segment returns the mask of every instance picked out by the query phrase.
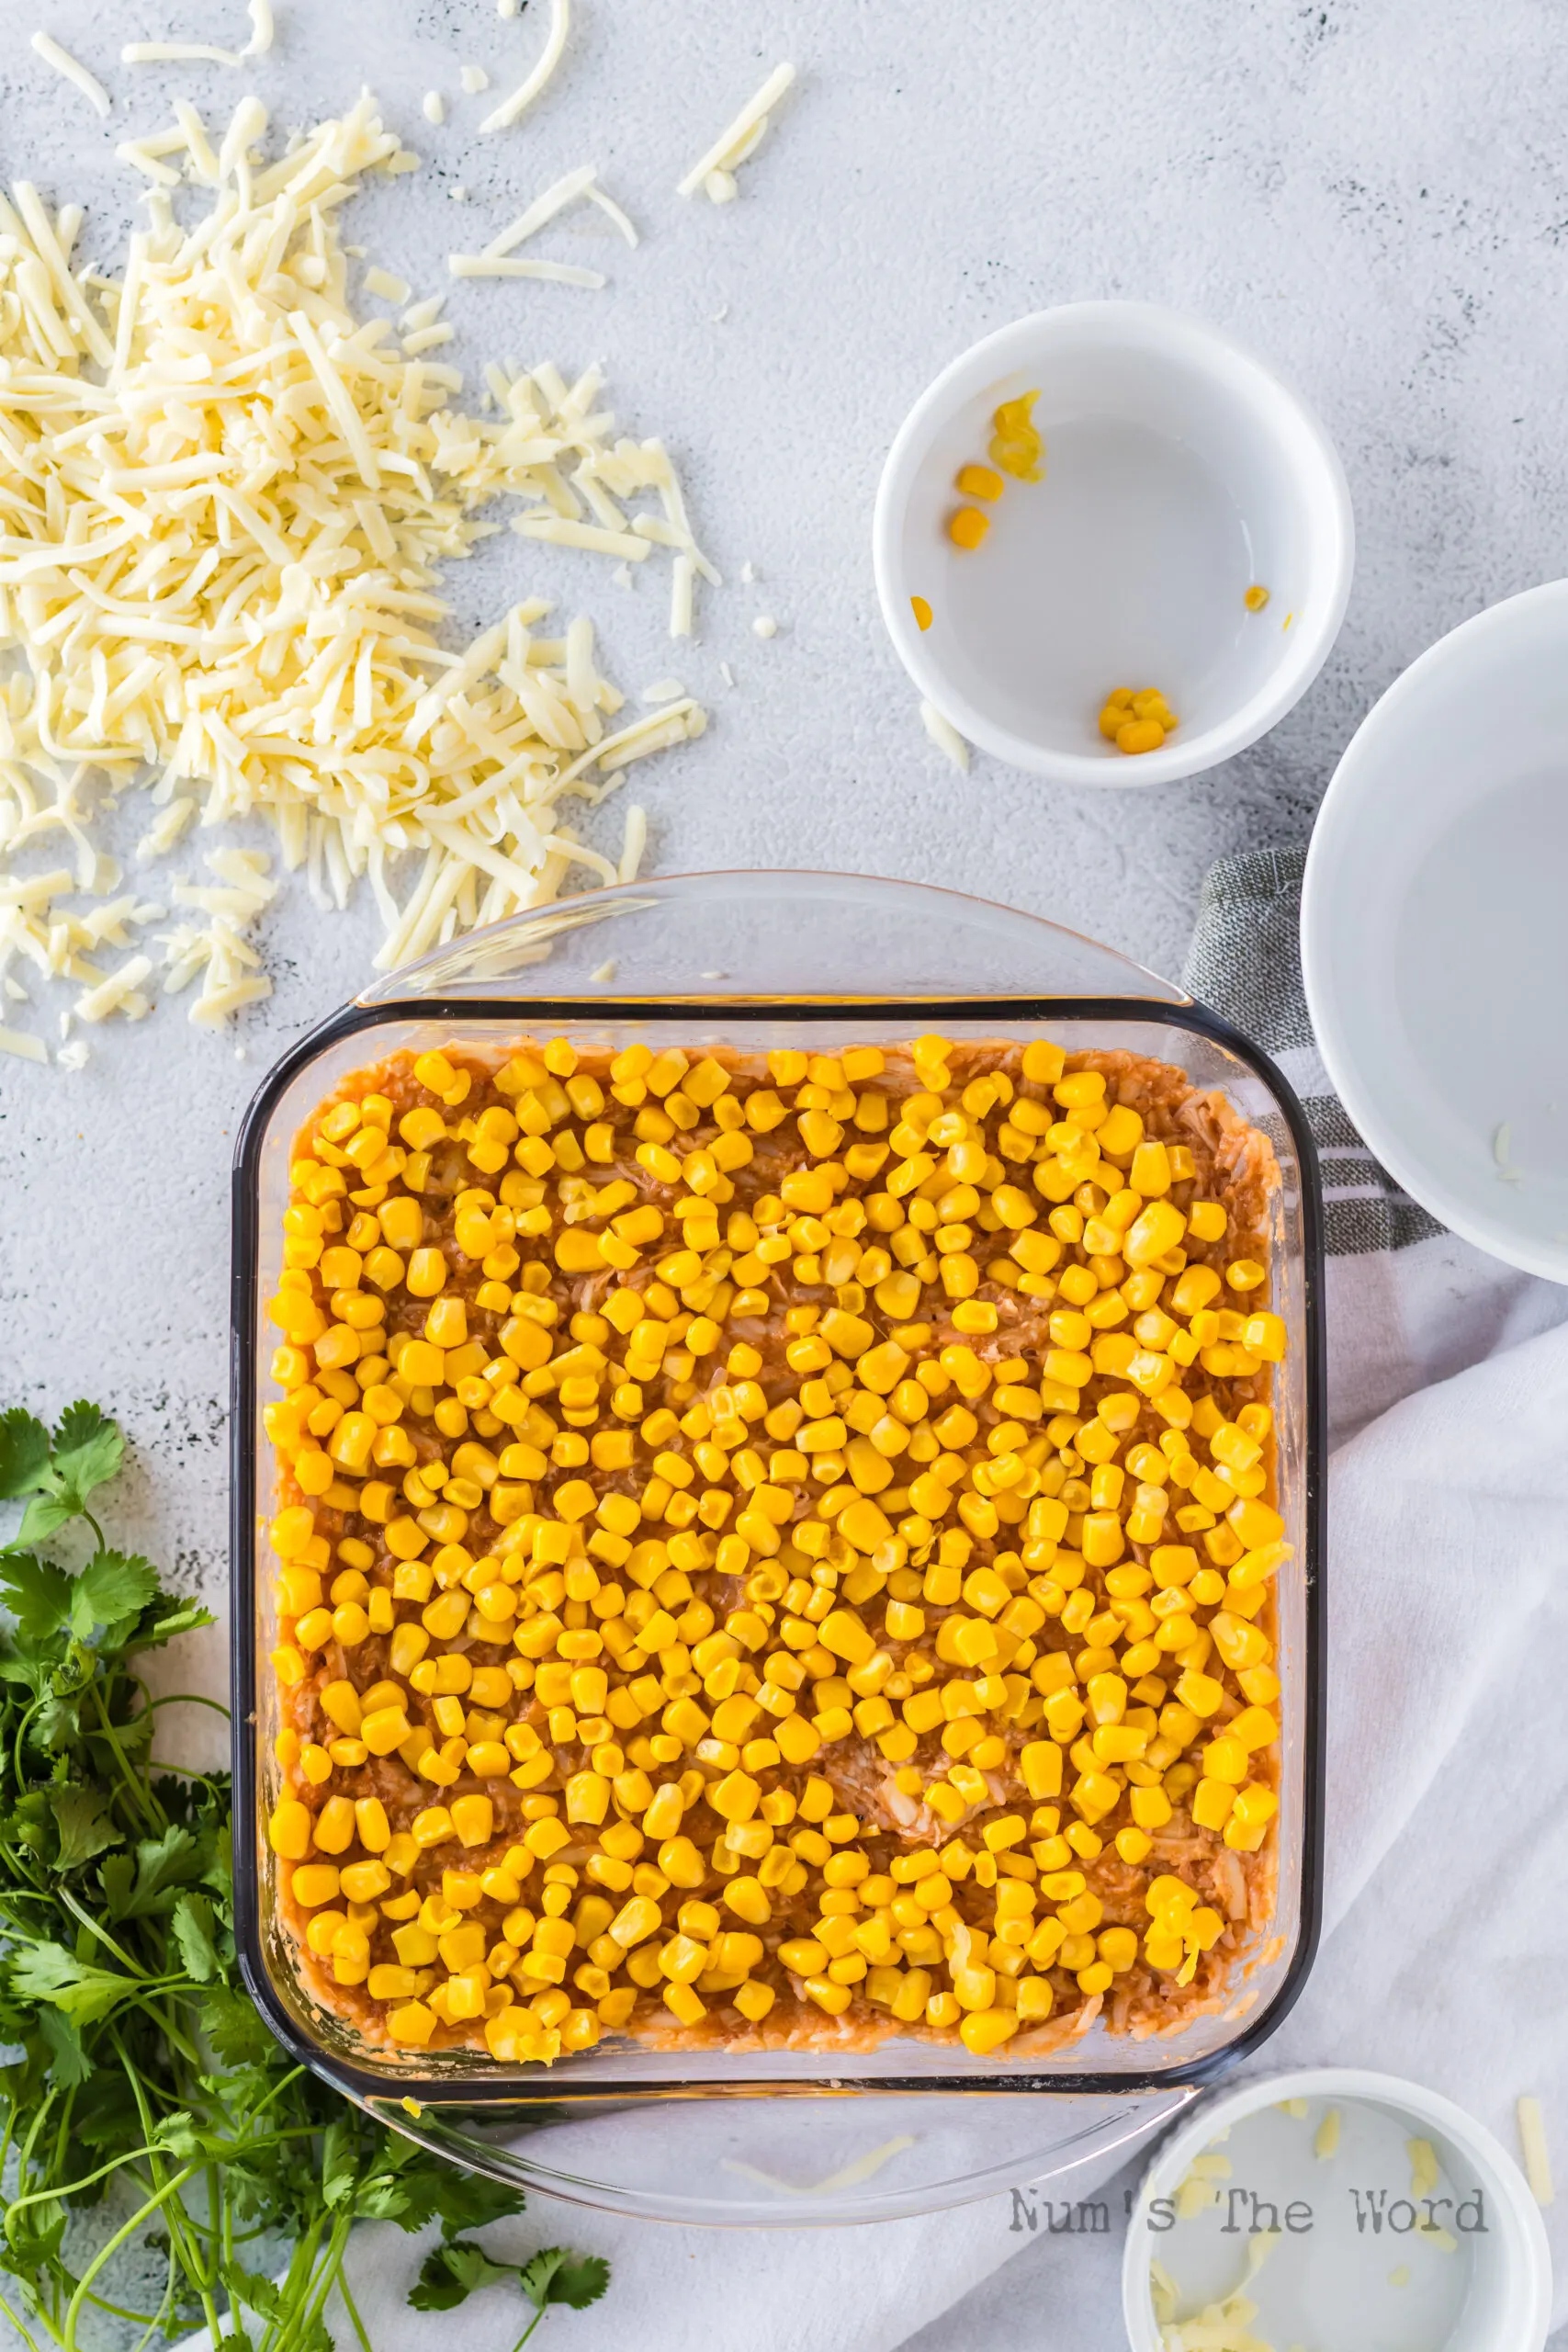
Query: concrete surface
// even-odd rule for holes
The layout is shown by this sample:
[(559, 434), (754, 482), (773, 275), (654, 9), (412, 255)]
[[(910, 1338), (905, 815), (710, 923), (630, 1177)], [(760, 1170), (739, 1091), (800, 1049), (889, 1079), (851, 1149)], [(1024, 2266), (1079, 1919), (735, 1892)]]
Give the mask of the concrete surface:
[[(947, 0), (581, 0), (566, 66), (520, 128), (480, 140), (478, 120), (538, 51), (543, 0), (509, 23), (488, 0), (277, 0), (278, 45), (255, 69), (121, 66), (123, 39), (243, 40), (240, 0), (134, 0), (110, 12), (85, 0), (7, 1), (0, 61), (3, 167), (87, 209), (82, 250), (117, 271), (139, 189), (113, 146), (167, 120), (170, 95), (189, 94), (211, 123), (254, 86), (283, 129), (344, 107), (367, 78), (427, 168), (365, 196), (346, 232), (424, 291), (447, 290), (445, 252), (479, 242), (562, 170), (590, 158), (646, 232), (632, 254), (586, 209), (559, 221), (537, 250), (606, 267), (611, 293), (512, 284), (452, 289), (456, 359), (604, 360), (616, 410), (678, 453), (701, 535), (729, 583), (704, 599), (697, 643), (670, 647), (662, 567), (626, 594), (596, 558), (517, 543), (451, 576), (465, 627), (534, 589), (596, 616), (612, 673), (629, 690), (674, 670), (711, 707), (705, 740), (640, 772), (659, 866), (804, 863), (936, 880), (1055, 915), (1168, 971), (1179, 967), (1201, 873), (1223, 852), (1304, 839), (1332, 764), (1370, 702), (1425, 644), (1484, 605), (1562, 569), (1563, 378), (1558, 327), (1568, 214), (1568, 54), (1551, 0), (994, 0), (963, 10)], [(1357, 508), (1361, 561), (1345, 632), (1319, 684), (1268, 741), (1208, 778), (1149, 795), (1055, 791), (979, 759), (964, 780), (928, 743), (875, 613), (868, 521), (882, 452), (918, 390), (961, 346), (1027, 309), (1093, 294), (1146, 297), (1192, 308), (1256, 346), (1315, 404), (1342, 449)], [(116, 1521), (217, 1601), (223, 1592), (229, 1154), (243, 1105), (272, 1058), (365, 980), (378, 933), (371, 904), (322, 916), (297, 888), (266, 934), (277, 995), (220, 1041), (189, 1027), (175, 999), (139, 1027), (99, 1031), (80, 1076), (0, 1061), (0, 1400), (56, 1406), (85, 1391), (121, 1411), (136, 1451)], [(673, 182), (780, 57), (802, 77), (730, 208), (680, 202)], [(40, 21), (114, 91), (106, 124), (25, 46)], [(419, 100), (433, 86), (447, 96), (446, 126), (425, 124)], [(492, 92), (462, 97), (457, 68), (485, 65)], [(781, 628), (764, 644), (750, 624), (766, 611)]]

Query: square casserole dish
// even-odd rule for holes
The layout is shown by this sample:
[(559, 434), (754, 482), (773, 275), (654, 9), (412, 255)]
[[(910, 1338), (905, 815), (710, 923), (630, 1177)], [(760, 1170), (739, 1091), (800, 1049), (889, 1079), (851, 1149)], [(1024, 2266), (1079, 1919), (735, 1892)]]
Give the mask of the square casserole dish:
[[(965, 2200), (1023, 2181), (1050, 2183), (1094, 2157), (1141, 2140), (1279, 2025), (1301, 1989), (1316, 1943), (1323, 1856), (1323, 1365), (1321, 1208), (1314, 1154), (1299, 1103), (1263, 1054), (1179, 991), (1115, 954), (1039, 919), (950, 893), (858, 877), (784, 874), (683, 876), (602, 891), (493, 926), (436, 952), (333, 1016), (285, 1057), (257, 1094), (239, 1139), (234, 1171), (232, 1298), (232, 1528), (236, 1919), (243, 1963), (258, 2007), (284, 2044), (339, 2089), (461, 2165), (606, 2207), (676, 2220), (789, 2225), (889, 2217)], [(906, 1044), (931, 1029), (960, 1041), (1051, 1039), (1069, 1051), (1114, 1046), (1179, 1068), (1194, 1085), (1214, 1088), (1272, 1144), (1280, 1174), (1266, 1208), (1267, 1296), (1291, 1335), (1285, 1363), (1274, 1367), (1275, 1501), (1294, 1555), (1277, 1578), (1275, 1641), (1281, 1693), (1273, 1917), (1251, 1939), (1223, 2008), (1145, 2040), (1095, 2027), (1043, 2064), (897, 2035), (859, 2053), (656, 2049), (615, 2033), (549, 2066), (504, 2064), (471, 2048), (399, 2054), (370, 2043), (310, 1993), (280, 1922), (266, 1819), (276, 1794), (274, 1569), (265, 1537), (275, 1473), (262, 1419), (274, 1333), (265, 1314), (279, 1270), (292, 1142), (303, 1122), (350, 1072), (452, 1043), (497, 1058), (522, 1035), (560, 1035), (589, 1050), (724, 1045), (746, 1055)]]

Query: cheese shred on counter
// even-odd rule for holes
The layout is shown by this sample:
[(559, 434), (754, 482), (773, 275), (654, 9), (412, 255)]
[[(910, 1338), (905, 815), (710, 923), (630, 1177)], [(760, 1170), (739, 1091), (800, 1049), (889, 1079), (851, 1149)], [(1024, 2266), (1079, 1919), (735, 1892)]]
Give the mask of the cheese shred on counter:
[[(559, 802), (600, 799), (635, 759), (701, 733), (706, 717), (690, 698), (617, 726), (623, 696), (598, 673), (590, 622), (544, 637), (545, 603), (520, 602), (460, 652), (441, 643), (440, 567), (502, 526), (478, 511), (499, 495), (524, 502), (518, 533), (637, 561), (660, 546), (707, 576), (663, 445), (615, 437), (595, 368), (570, 384), (549, 364), (520, 375), (490, 366), (484, 418), (455, 410), (459, 374), (397, 344), (391, 322), (353, 314), (336, 209), (365, 175), (412, 168), (368, 97), (269, 165), (256, 156), (267, 117), (253, 97), (210, 141), (192, 107), (142, 152), (185, 157), (189, 178), (212, 189), (209, 214), (187, 232), (157, 186), (117, 287), (72, 266), (79, 210), (51, 213), (26, 182), (0, 201), (0, 642), (18, 657), (0, 687), (0, 978), (13, 961), (60, 978), (81, 966), (80, 920), (52, 903), (70, 890), (107, 895), (117, 880), (88, 838), (96, 794), (150, 788), (158, 810), (142, 854), (172, 852), (187, 822), (269, 818), (286, 868), (306, 868), (317, 898), (340, 906), (363, 878), (386, 918), (385, 968), (479, 923), (550, 900), (573, 865), (611, 882), (626, 868), (575, 840)], [(207, 973), (199, 1017), (209, 1021), (266, 991), (235, 922), (255, 912), (248, 901), (165, 942), (166, 987)], [(83, 1018), (144, 1008), (152, 959), (139, 953), (133, 978), (105, 989), (95, 973)], [(75, 854), (44, 891), (6, 866), (35, 848), (59, 853), (63, 831)], [(175, 887), (176, 906), (212, 897)]]

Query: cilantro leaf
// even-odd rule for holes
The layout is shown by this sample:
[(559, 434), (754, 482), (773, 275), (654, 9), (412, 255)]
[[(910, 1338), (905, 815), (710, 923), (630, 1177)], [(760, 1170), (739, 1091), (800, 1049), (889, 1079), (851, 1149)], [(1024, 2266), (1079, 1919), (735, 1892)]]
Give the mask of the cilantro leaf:
[(207, 1993), (200, 2008), (201, 2030), (215, 2057), (231, 2070), (262, 2063), (278, 2054), (276, 2043), (252, 2002), (239, 1992), (219, 1987)]
[(221, 2277), (231, 2296), (266, 2320), (276, 2320), (282, 2313), (282, 2300), (277, 2283), (260, 2274), (249, 2271), (237, 2262), (230, 2261), (221, 2267)]
[[(71, 2139), (85, 2147), (109, 2152), (141, 2144), (140, 2115), (133, 2088), (124, 2072), (111, 2072), (100, 2066), (95, 2070), (72, 2108)], [(40, 2016), (40, 2029), (52, 2012)]]
[(57, 2199), (51, 2198), (6, 2216), (6, 2268), (14, 2274), (20, 2268), (49, 2269), (57, 2259), (68, 2219), (66, 2207)]
[(10, 1611), (21, 1634), (40, 1640), (55, 1633), (65, 1623), (70, 1607), (71, 1579), (63, 1569), (27, 1553), (12, 1552), (0, 1558), (0, 1601)]
[(118, 1424), (92, 1404), (81, 1400), (65, 1408), (52, 1436), (53, 1469), (61, 1489), (76, 1511), (84, 1509), (87, 1496), (118, 1473), (123, 1457), (124, 1441)]
[(396, 2220), (406, 2232), (416, 2232), (433, 2219), (440, 2218), (444, 2238), (454, 2239), (463, 2229), (477, 2229), (523, 2211), (526, 2200), (522, 2191), (480, 2175), (457, 2175), (447, 2163), (417, 2154), (413, 2162), (400, 2172), (396, 2185), (401, 2195), (395, 2207), (389, 2203), (383, 2217)]
[(341, 2115), (333, 2119), (323, 2136), (320, 2172), (323, 2199), (329, 2208), (342, 2203), (353, 2191), (357, 2177), (356, 2139), (348, 2115)]
[(19, 1406), (0, 1415), (0, 1499), (10, 1499), (42, 1490), (50, 1481), (50, 1440), (45, 1427)]
[(57, 1831), (58, 1849), (53, 1866), (62, 1871), (74, 1869), (122, 1840), (122, 1834), (111, 1818), (99, 1790), (68, 1784), (50, 1789), (48, 1798)]
[(215, 1918), (212, 1905), (205, 1896), (187, 1893), (179, 1895), (171, 1916), (171, 1931), (187, 1974), (197, 1984), (211, 1983), (220, 1973), (220, 1961), (215, 1940)]
[(126, 1617), (138, 1617), (157, 1592), (157, 1572), (144, 1557), (107, 1549), (96, 1553), (73, 1582), (71, 1596), (71, 1624), (80, 1639), (86, 1640), (96, 1625), (111, 1626)]
[(55, 1491), (34, 1495), (27, 1508), (16, 1540), (18, 1546), (24, 1546), (39, 1542), (51, 1535), (77, 1514), (76, 1505)]
[(173, 1825), (159, 1838), (140, 1840), (133, 1858), (129, 1854), (112, 1854), (100, 1868), (100, 1877), (110, 1918), (117, 1921), (144, 1917), (172, 1910), (177, 1891), (200, 1877), (201, 1857), (197, 1839), (187, 1830)]
[(220, 2143), (214, 2134), (200, 2128), (189, 2111), (182, 2110), (164, 2117), (157, 2125), (154, 2136), (157, 2145), (166, 2149), (180, 2163), (187, 2163), (201, 2155), (216, 2156), (221, 2153)]
[(547, 2305), (560, 2303), (575, 2309), (582, 2309), (603, 2297), (609, 2281), (609, 2263), (603, 2257), (552, 2246), (537, 2251), (519, 2271), (520, 2283), (525, 2296), (541, 2312)]
[(412, 2308), (425, 2312), (453, 2310), (476, 2290), (520, 2275), (516, 2266), (494, 2263), (477, 2245), (459, 2239), (440, 2244), (426, 2257), (408, 2299)]
[(138, 1988), (134, 1980), (120, 1973), (104, 1970), (82, 1962), (57, 1941), (44, 1940), (13, 1949), (6, 1970), (11, 1994), (24, 2002), (54, 2007), (80, 2026), (100, 2021)]
[(164, 1645), (180, 1634), (213, 1624), (216, 1621), (213, 1612), (199, 1601), (176, 1599), (158, 1589), (144, 1606), (141, 1620), (123, 1646), (137, 1653)]
[(87, 2081), (94, 2072), (94, 2064), (87, 2055), (79, 2030), (70, 2018), (55, 2008), (47, 2007), (39, 2013), (38, 2032), (49, 2053), (49, 2072), (51, 2080), (62, 2088), (76, 2088)]

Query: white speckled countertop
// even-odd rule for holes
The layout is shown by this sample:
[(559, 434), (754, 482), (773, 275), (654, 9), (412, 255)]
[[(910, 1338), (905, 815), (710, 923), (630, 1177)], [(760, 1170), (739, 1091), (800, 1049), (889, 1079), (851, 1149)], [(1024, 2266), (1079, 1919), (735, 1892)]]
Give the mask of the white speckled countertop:
[[(3, 171), (87, 208), (81, 250), (117, 271), (140, 187), (113, 147), (168, 119), (170, 94), (191, 95), (210, 123), (254, 86), (283, 130), (342, 109), (367, 80), (426, 168), (365, 195), (345, 232), (425, 291), (448, 291), (444, 254), (479, 242), (563, 169), (590, 159), (646, 233), (632, 254), (586, 209), (558, 221), (539, 250), (607, 268), (611, 293), (514, 284), (452, 288), (456, 360), (604, 361), (617, 412), (677, 453), (702, 537), (730, 583), (704, 598), (695, 644), (671, 648), (663, 568), (626, 594), (597, 558), (516, 542), (450, 577), (465, 625), (479, 624), (500, 596), (539, 591), (597, 617), (611, 674), (630, 690), (673, 670), (711, 708), (706, 739), (639, 771), (653, 862), (665, 869), (793, 862), (935, 880), (1057, 916), (1167, 971), (1179, 968), (1202, 872), (1222, 853), (1303, 840), (1333, 763), (1368, 705), (1425, 644), (1482, 606), (1563, 568), (1562, 293), (1568, 217), (1568, 53), (1551, 0), (1188, 0), (1156, 10), (1137, 0), (581, 0), (567, 64), (522, 127), (479, 139), (478, 120), (538, 51), (541, 3), (506, 22), (486, 0), (277, 0), (277, 46), (254, 70), (120, 65), (121, 40), (162, 36), (243, 40), (242, 0), (9, 0), (0, 68)], [(1270, 738), (1208, 778), (1150, 794), (1056, 791), (979, 759), (964, 780), (929, 744), (874, 609), (868, 522), (882, 452), (920, 386), (960, 347), (1025, 310), (1103, 294), (1186, 305), (1250, 344), (1303, 390), (1339, 443), (1357, 508), (1360, 565), (1343, 637), (1315, 688)], [(130, 1505), (143, 1543), (216, 1599), (223, 1591), (229, 1154), (243, 1103), (272, 1058), (365, 981), (378, 932), (371, 904), (324, 918), (297, 888), (266, 933), (276, 996), (220, 1040), (189, 1027), (175, 999), (140, 1026), (92, 1032), (92, 1061), (79, 1076), (0, 1060), (0, 1399), (54, 1407), (83, 1390), (120, 1409), (137, 1450)], [(680, 202), (673, 182), (781, 56), (802, 76), (730, 208)], [(26, 48), (41, 23), (114, 91), (107, 123)], [(491, 93), (460, 96), (462, 63), (487, 67)], [(446, 125), (422, 119), (428, 89), (446, 94)]]

